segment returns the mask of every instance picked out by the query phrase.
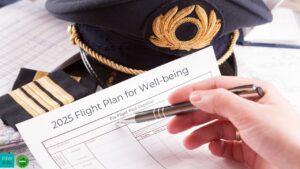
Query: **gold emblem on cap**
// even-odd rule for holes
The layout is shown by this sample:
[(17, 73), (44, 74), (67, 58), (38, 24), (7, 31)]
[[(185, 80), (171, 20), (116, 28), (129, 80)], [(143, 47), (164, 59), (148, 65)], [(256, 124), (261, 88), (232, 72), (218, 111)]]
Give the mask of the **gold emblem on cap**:
[[(168, 11), (166, 14), (158, 16), (153, 22), (152, 28), (154, 35), (151, 36), (149, 40), (155, 45), (159, 47), (166, 48), (173, 50), (184, 50), (189, 51), (193, 49), (200, 49), (205, 47), (211, 44), (211, 42), (216, 35), (219, 31), (221, 27), (221, 20), (217, 18), (216, 14), (213, 9), (208, 16), (205, 10), (199, 5), (193, 5), (178, 11), (178, 6), (175, 7)], [(191, 23), (195, 25), (198, 29), (196, 34), (191, 40), (183, 41), (179, 40), (176, 35), (176, 31), (183, 23)], [(198, 18), (188, 17), (194, 10)]]

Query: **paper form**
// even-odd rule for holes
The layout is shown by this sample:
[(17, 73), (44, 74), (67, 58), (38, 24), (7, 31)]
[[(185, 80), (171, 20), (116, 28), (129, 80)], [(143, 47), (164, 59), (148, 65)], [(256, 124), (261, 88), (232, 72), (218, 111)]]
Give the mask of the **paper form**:
[(288, 44), (292, 44), (299, 45), (300, 43), (300, 25), (298, 25), (294, 12), (290, 9), (286, 8), (277, 8), (272, 12), (273, 16), (273, 21), (270, 23), (254, 27), (244, 38), (245, 41), (255, 42), (270, 43)]
[(238, 66), (239, 70), (239, 76), (254, 78), (268, 82), (276, 86), (280, 91), (283, 95), (287, 99), (295, 106), (300, 114), (300, 106), (299, 102), (300, 94), (300, 79), (299, 75), (300, 69), (300, 50), (292, 49), (267, 48), (265, 47), (250, 47), (236, 46), (235, 51)]
[(183, 86), (209, 78), (220, 75), (218, 67), (212, 47), (203, 50), (167, 64), (116, 85), (51, 112), (21, 123), (17, 125), (18, 129), (29, 148), (42, 167), (46, 169), (79, 169), (83, 168), (88, 169), (122, 169), (126, 168), (131, 169), (157, 169), (164, 168), (181, 169), (236, 168), (240, 167), (238, 164), (230, 165), (221, 159), (211, 156), (206, 147), (195, 151), (185, 150), (182, 144), (183, 135), (171, 135), (166, 132), (166, 124), (169, 119), (159, 120), (147, 123), (126, 125), (120, 126), (116, 125), (117, 121), (137, 111), (149, 109), (155, 107), (168, 105), (167, 99), (169, 94), (176, 89)]
[(21, 67), (29, 68), (44, 71), (52, 71), (64, 63), (78, 52), (78, 49), (70, 43), (66, 31), (68, 23), (55, 18), (48, 13), (44, 7), (45, 0), (40, 0), (36, 1), (21, 1), (11, 5), (1, 8), (0, 9), (0, 96), (10, 91)]

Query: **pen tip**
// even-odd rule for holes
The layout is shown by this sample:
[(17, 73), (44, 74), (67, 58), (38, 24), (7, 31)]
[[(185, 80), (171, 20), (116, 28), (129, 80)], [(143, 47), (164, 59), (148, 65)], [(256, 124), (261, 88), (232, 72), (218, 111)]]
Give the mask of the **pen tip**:
[(136, 123), (136, 122), (134, 117), (129, 117), (131, 118), (122, 119), (116, 122), (116, 125), (127, 125), (132, 123)]

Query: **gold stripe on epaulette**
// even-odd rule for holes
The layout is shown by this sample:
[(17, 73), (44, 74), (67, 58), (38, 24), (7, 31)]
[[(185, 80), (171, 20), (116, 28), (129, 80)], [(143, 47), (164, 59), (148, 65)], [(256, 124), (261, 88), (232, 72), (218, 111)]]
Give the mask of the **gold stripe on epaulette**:
[(57, 99), (63, 103), (65, 105), (71, 103), (75, 100), (73, 96), (68, 93), (58, 85), (54, 82), (47, 76), (38, 80), (37, 81), (38, 83), (48, 91)]
[(108, 86), (112, 86), (115, 80), (117, 74), (114, 70), (112, 73), (111, 71), (111, 74), (109, 78), (107, 79), (106, 83)]
[(82, 77), (76, 76), (70, 76), (71, 78), (78, 82), (80, 82), (81, 78)]
[(28, 113), (34, 117), (38, 116), (38, 115), (46, 113), (45, 110), (44, 110), (39, 106), (30, 98), (25, 95), (21, 90), (22, 89), (17, 89), (8, 94), (19, 104), (19, 105), (25, 109)]
[(36, 100), (49, 111), (53, 110), (61, 106), (49, 96), (36, 85), (32, 82), (22, 87), (24, 90)]
[(33, 81), (35, 81), (39, 79), (48, 75), (48, 73), (46, 72), (41, 71), (37, 71), (35, 74), (34, 79), (33, 77)]

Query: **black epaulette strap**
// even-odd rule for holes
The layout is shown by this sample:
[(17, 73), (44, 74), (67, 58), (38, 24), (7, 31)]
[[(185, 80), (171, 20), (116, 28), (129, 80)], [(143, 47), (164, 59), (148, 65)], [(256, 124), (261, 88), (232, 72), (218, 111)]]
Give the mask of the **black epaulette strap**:
[(3, 121), (6, 125), (14, 127), (18, 123), (26, 120), (40, 115), (48, 112), (55, 109), (73, 102), (94, 92), (96, 89), (82, 84), (87, 84), (87, 82), (82, 83), (78, 82), (81, 80), (77, 78), (77, 81), (68, 75), (62, 71), (56, 71), (56, 72), (48, 74), (22, 86), (5, 95), (0, 98), (0, 116)]

